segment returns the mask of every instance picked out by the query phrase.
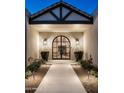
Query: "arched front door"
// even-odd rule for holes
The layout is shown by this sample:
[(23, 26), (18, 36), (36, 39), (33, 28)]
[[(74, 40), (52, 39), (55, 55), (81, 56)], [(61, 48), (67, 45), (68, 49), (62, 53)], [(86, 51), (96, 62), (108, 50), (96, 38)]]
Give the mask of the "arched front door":
[(71, 49), (71, 45), (70, 40), (66, 37), (62, 35), (58, 35), (60, 36), (55, 37), (52, 44), (52, 58), (56, 60), (65, 60), (63, 59), (68, 60), (70, 59)]

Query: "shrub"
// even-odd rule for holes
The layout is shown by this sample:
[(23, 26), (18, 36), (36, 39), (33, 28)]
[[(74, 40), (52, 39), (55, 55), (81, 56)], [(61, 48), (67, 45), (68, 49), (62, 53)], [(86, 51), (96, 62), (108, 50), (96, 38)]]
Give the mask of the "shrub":
[(90, 73), (96, 77), (98, 77), (98, 72), (93, 70), (91, 70)]
[(93, 66), (89, 64), (86, 60), (81, 60), (81, 62), (80, 62), (82, 67), (85, 69), (87, 69), (89, 72), (93, 67)]
[(27, 80), (29, 76), (33, 74), (32, 73), (37, 71), (43, 62), (43, 60), (42, 59), (38, 60), (40, 59), (35, 59), (32, 64), (31, 64), (25, 68), (25, 77)]
[(98, 77), (98, 68), (97, 67), (93, 67), (91, 71), (89, 72), (96, 77)]
[(41, 63), (41, 60), (37, 61), (38, 62), (34, 61), (33, 63), (26, 67), (25, 72), (30, 71), (32, 72), (30, 73), (35, 72), (36, 72), (41, 65), (42, 61)]
[(81, 60), (80, 62), (81, 66), (85, 69), (87, 68), (86, 60)]
[(28, 79), (28, 77), (32, 75), (32, 72), (29, 70), (28, 69), (25, 73), (25, 78)]
[(87, 70), (93, 75), (96, 77), (98, 77), (98, 68), (93, 66), (93, 65), (88, 62), (88, 60), (81, 60), (80, 63), (83, 68)]

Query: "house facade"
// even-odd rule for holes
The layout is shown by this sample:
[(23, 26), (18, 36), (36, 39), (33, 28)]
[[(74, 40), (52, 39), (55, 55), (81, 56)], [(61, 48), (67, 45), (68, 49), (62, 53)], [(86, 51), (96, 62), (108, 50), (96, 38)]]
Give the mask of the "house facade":
[(69, 4), (62, 1), (63, 2), (58, 2), (51, 5), (44, 9), (40, 9), (42, 10), (37, 12), (33, 14), (30, 14), (27, 9), (26, 11), (26, 35), (25, 33), (26, 39), (26, 65), (30, 64), (28, 62), (29, 57), (36, 58), (38, 59), (41, 58), (41, 51), (49, 51), (49, 56), (48, 60), (75, 60), (75, 57), (74, 52), (77, 51), (83, 51), (83, 59), (88, 59), (91, 55), (93, 59), (93, 64), (97, 66), (98, 64), (98, 20), (97, 9), (92, 12), (94, 13), (90, 14), (89, 14), (84, 11), (80, 10), (77, 8)]

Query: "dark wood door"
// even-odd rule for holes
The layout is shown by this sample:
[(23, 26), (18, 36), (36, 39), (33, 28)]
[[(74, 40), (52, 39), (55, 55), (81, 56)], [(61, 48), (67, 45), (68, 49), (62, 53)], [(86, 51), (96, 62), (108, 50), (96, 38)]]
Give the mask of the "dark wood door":
[(58, 59), (59, 60), (65, 60), (63, 59), (68, 60), (70, 59), (71, 47), (70, 40), (66, 37), (62, 35), (55, 37), (54, 41), (53, 39), (52, 48), (52, 58), (56, 60)]

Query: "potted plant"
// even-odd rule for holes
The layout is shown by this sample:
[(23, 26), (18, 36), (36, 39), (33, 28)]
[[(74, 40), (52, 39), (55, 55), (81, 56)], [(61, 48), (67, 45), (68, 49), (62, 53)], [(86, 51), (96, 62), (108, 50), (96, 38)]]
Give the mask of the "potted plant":
[(49, 53), (49, 51), (41, 51), (41, 56), (44, 61), (48, 61)]
[(76, 60), (77, 61), (81, 60), (83, 56), (83, 51), (75, 51), (74, 53)]

